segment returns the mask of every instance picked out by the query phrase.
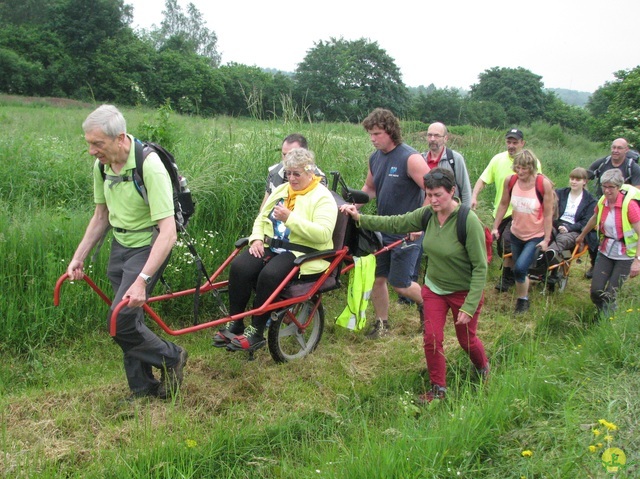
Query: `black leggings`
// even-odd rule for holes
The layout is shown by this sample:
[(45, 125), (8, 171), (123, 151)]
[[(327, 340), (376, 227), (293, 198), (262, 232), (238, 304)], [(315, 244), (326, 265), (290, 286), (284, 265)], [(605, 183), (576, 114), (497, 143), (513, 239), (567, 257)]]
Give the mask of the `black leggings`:
[[(246, 250), (239, 254), (230, 264), (229, 287), (230, 314), (234, 315), (244, 312), (251, 295), (252, 290), (256, 291), (253, 303), (253, 308), (260, 307), (272, 294), (294, 267), (295, 254), (289, 252), (275, 254), (266, 248), (263, 258), (256, 258)], [(253, 316), (252, 325), (257, 328), (259, 333), (263, 333), (270, 312), (259, 316)]]

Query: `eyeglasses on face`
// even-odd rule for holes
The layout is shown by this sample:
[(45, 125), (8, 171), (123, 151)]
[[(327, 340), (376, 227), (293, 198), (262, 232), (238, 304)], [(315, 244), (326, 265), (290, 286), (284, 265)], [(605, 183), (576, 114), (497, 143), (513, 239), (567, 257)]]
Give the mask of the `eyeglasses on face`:
[(617, 189), (620, 187), (616, 185), (604, 185), (602, 186), (603, 190), (608, 190)]
[(443, 138), (444, 136), (445, 135), (429, 133), (427, 134), (427, 138), (431, 138), (436, 139)]
[(291, 177), (298, 178), (302, 176), (303, 174), (303, 172), (294, 171), (290, 170), (285, 170), (284, 172), (286, 177)]

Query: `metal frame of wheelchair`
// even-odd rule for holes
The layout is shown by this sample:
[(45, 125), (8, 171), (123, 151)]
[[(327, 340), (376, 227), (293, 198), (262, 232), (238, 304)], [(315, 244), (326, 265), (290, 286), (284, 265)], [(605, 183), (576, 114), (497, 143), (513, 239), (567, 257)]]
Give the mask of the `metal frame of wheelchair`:
[[(286, 362), (302, 358), (313, 352), (319, 344), (324, 330), (325, 314), (322, 299), (323, 294), (341, 287), (340, 277), (354, 267), (354, 262), (346, 242), (349, 229), (354, 232), (355, 225), (350, 217), (339, 213), (334, 234), (334, 248), (338, 242), (342, 247), (305, 254), (296, 259), (292, 270), (262, 306), (234, 315), (226, 315), (217, 319), (174, 330), (151, 308), (151, 304), (190, 295), (211, 293), (216, 294), (227, 292), (229, 281), (219, 278), (233, 260), (248, 244), (248, 238), (242, 238), (235, 243), (235, 248), (213, 274), (199, 287), (150, 297), (143, 306), (145, 313), (152, 318), (166, 334), (177, 336), (219, 326), (234, 321), (267, 313), (271, 315), (268, 330), (267, 345), (272, 358), (277, 362)], [(301, 265), (308, 261), (324, 259), (330, 262), (329, 268), (315, 282), (297, 283), (293, 280), (299, 273)], [(334, 179), (332, 191), (338, 204), (347, 202), (364, 203), (369, 200), (358, 194), (364, 192), (348, 188), (337, 172), (332, 172)], [(122, 308), (128, 305), (128, 299), (123, 299), (113, 310), (109, 323), (110, 336), (116, 336), (117, 317)], [(104, 302), (111, 306), (111, 299), (85, 274), (84, 280)], [(54, 291), (54, 303), (57, 307), (60, 302), (60, 289), (68, 278), (66, 272), (57, 280)], [(385, 246), (373, 254), (378, 255), (403, 243), (404, 238)], [(338, 184), (342, 185), (342, 196), (335, 193)], [(249, 352), (249, 358), (253, 360), (253, 352)]]
[[(583, 243), (581, 248), (578, 244), (571, 250), (565, 250), (560, 253), (562, 259), (557, 264), (549, 265), (537, 265), (529, 269), (528, 273), (529, 279), (546, 285), (547, 289), (551, 292), (557, 291), (562, 292), (566, 289), (572, 264), (579, 261), (588, 251), (587, 243)], [(511, 257), (513, 253), (506, 253), (503, 258)]]

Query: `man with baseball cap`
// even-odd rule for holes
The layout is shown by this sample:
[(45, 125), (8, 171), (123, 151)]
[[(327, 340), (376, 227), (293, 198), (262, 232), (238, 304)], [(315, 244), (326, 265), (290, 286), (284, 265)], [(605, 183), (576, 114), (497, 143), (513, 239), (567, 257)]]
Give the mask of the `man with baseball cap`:
[[(487, 184), (495, 184), (495, 193), (493, 213), (494, 219), (502, 197), (505, 180), (508, 176), (514, 174), (513, 165), (514, 156), (524, 148), (525, 143), (522, 131), (513, 127), (505, 134), (507, 150), (494, 156), (489, 163), (477, 181), (472, 192), (471, 207), (476, 210), (478, 195)], [(510, 205), (499, 227), (500, 237), (498, 244), (498, 253), (501, 257), (504, 253), (510, 252), (510, 239), (511, 207)], [(512, 269), (513, 264), (511, 258), (505, 258), (503, 265), (502, 276), (495, 288), (501, 292), (507, 291), (515, 282)], [(541, 173), (541, 166), (538, 161), (538, 173)]]

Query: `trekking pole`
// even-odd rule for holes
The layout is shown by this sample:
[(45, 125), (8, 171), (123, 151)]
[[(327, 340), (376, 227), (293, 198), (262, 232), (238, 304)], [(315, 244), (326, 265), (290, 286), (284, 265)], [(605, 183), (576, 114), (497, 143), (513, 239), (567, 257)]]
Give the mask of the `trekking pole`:
[(185, 242), (190, 253), (194, 259), (196, 267), (196, 280), (194, 300), (194, 326), (198, 324), (199, 309), (200, 303), (200, 281), (203, 275), (212, 288), (212, 293), (216, 300), (220, 311), (225, 315), (227, 315), (227, 309), (222, 300), (218, 291), (214, 288), (203, 262), (202, 259), (198, 253), (189, 234), (184, 227), (180, 227), (180, 231), (185, 237)]

